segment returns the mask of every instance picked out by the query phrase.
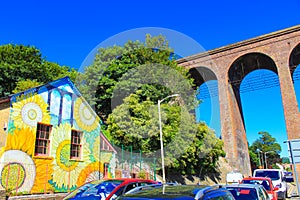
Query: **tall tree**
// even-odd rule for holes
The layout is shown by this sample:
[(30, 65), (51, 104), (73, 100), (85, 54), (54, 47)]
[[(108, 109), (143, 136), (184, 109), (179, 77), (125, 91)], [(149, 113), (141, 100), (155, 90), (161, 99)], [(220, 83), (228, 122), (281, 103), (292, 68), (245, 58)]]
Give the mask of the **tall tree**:
[(276, 142), (276, 140), (270, 133), (266, 132), (259, 132), (260, 137), (256, 140), (253, 142), (251, 146), (249, 146), (250, 158), (253, 163), (257, 166), (261, 165), (264, 166), (265, 162), (266, 164), (265, 157), (267, 160), (267, 167), (271, 166), (275, 167), (276, 162), (277, 163), (281, 163), (282, 159), (280, 158), (281, 148), (280, 144)]
[[(18, 81), (24, 81), (28, 79), (35, 80), (40, 83), (46, 83), (65, 76), (69, 76), (74, 81), (76, 77), (77, 71), (66, 66), (61, 66), (55, 63), (45, 60), (42, 56), (41, 52), (36, 47), (32, 46), (17, 45), (10, 44), (0, 46), (0, 97), (6, 96), (12, 93), (12, 91), (16, 88)], [(27, 87), (22, 89), (28, 89)]]
[[(172, 83), (161, 81), (162, 78), (169, 81), (173, 78), (164, 70), (172, 69), (178, 73), (176, 76), (173, 72), (174, 79), (179, 75), (191, 86), (192, 82), (192, 79), (188, 77), (188, 72), (185, 68), (178, 66), (173, 57), (173, 50), (168, 46), (168, 42), (164, 36), (160, 36), (152, 37), (147, 34), (145, 43), (138, 41), (129, 41), (123, 45), (125, 47), (118, 46), (114, 46), (106, 48), (100, 48), (92, 65), (86, 68), (83, 75), (80, 79), (80, 90), (91, 105), (95, 105), (98, 114), (105, 121), (115, 106), (120, 104), (125, 97), (129, 95), (128, 93), (130, 89), (138, 87), (143, 87), (144, 94), (144, 99), (150, 97), (151, 101), (156, 101), (165, 97), (172, 93), (177, 91), (168, 89), (168, 85)], [(147, 83), (142, 79), (147, 79), (147, 81), (152, 81), (153, 84)], [(119, 102), (117, 99), (116, 95), (122, 96)], [(167, 66), (167, 68), (158, 67), (158, 63), (161, 66)], [(160, 76), (156, 77), (159, 72), (154, 70), (160, 70)], [(119, 89), (115, 89), (117, 84)], [(112, 99), (117, 101), (112, 103)], [(185, 91), (181, 90), (185, 93), (190, 90)], [(177, 90), (181, 87), (178, 85)], [(134, 77), (130, 74), (134, 73)], [(182, 86), (183, 88), (187, 86)]]
[[(77, 83), (82, 93), (92, 106), (94, 105), (97, 112), (107, 126), (105, 132), (108, 136), (116, 145), (125, 146), (131, 146), (133, 150), (141, 150), (149, 157), (160, 157), (160, 136), (158, 116), (158, 101), (164, 100), (161, 106), (161, 110), (163, 141), (163, 145), (165, 148), (165, 164), (170, 169), (175, 169), (187, 174), (199, 174), (199, 166), (202, 165), (208, 171), (215, 167), (218, 157), (224, 155), (222, 148), (223, 144), (214, 134), (207, 126), (196, 124), (194, 115), (189, 112), (193, 111), (198, 102), (195, 101), (195, 93), (193, 89), (193, 80), (189, 75), (188, 70), (177, 64), (173, 50), (168, 46), (168, 42), (165, 37), (161, 35), (154, 37), (147, 35), (145, 43), (138, 41), (129, 41), (122, 46), (115, 46), (99, 49), (94, 61), (91, 65), (87, 67)], [(181, 97), (173, 98), (166, 98), (173, 94), (179, 94)]]
[[(183, 106), (177, 98), (161, 105), (162, 110), (164, 111), (162, 115), (163, 127), (162, 131), (163, 135), (163, 143), (165, 150), (165, 167), (171, 171), (176, 171), (182, 174), (191, 174), (196, 175), (210, 172), (214, 172), (217, 166), (217, 162), (220, 156), (225, 156), (223, 149), (223, 142), (216, 137), (215, 133), (202, 123), (196, 124), (193, 116), (184, 110)], [(116, 145), (128, 147), (131, 146), (133, 150), (140, 150), (148, 157), (160, 157), (160, 139), (157, 107), (154, 102), (149, 100), (141, 101), (142, 95), (140, 90), (124, 99), (125, 103), (118, 106), (108, 117), (108, 125), (107, 132), (111, 133), (110, 137)], [(159, 158), (158, 163), (162, 162)]]

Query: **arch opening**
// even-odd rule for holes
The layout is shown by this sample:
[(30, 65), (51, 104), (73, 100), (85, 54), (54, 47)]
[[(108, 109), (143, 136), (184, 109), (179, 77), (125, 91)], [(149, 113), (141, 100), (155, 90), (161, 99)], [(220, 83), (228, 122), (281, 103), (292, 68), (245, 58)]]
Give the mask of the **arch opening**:
[(285, 121), (284, 116), (280, 89), (279, 84), (278, 75), (274, 72), (270, 70), (266, 69), (262, 69), (258, 70), (255, 70), (249, 73), (242, 81), (240, 86), (241, 98), (245, 122), (245, 128), (247, 139), (250, 146), (255, 140), (259, 138), (258, 132), (268, 132), (271, 136), (275, 138), (277, 143), (279, 143), (281, 147), (281, 156), (288, 157), (288, 153), (287, 146), (282, 142), (287, 140)]
[(200, 67), (196, 68), (193, 68), (189, 71), (193, 79), (194, 77), (194, 84), (195, 84), (194, 88), (197, 92), (196, 98), (201, 103), (196, 107), (195, 112), (196, 120), (199, 124), (199, 122), (203, 122), (207, 124), (210, 128), (214, 130), (217, 137), (221, 138), (220, 117), (219, 99), (218, 90), (218, 82), (215, 73), (211, 70), (205, 67)]
[[(230, 68), (228, 72), (228, 80), (233, 90), (238, 106), (240, 113), (241, 118), (245, 127), (245, 122), (241, 103), (240, 90), (241, 83), (244, 78), (245, 77), (254, 70), (265, 69), (272, 71), (278, 75), (277, 68), (274, 61), (268, 56), (264, 54), (260, 53), (249, 53), (240, 57), (234, 61)], [(259, 83), (263, 80), (259, 79), (258, 81)], [(260, 84), (256, 84), (257, 87)]]
[(300, 97), (300, 61), (300, 42), (292, 51), (289, 58), (289, 66), (291, 73), (292, 81), (293, 79), (295, 93), (298, 104), (298, 109), (300, 112), (300, 107), (299, 103)]

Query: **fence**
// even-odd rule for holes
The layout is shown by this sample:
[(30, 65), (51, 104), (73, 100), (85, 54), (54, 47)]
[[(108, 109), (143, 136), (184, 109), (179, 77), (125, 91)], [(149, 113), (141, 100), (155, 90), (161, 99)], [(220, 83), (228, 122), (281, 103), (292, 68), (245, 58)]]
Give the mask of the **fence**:
[(151, 179), (156, 180), (157, 164), (157, 158), (152, 158), (146, 157), (146, 155), (140, 150), (136, 151), (133, 150), (132, 146), (126, 147), (122, 145), (120, 146), (122, 147), (115, 146), (113, 147), (117, 150), (116, 159), (116, 166), (115, 177), (118, 178), (123, 177), (140, 178)]

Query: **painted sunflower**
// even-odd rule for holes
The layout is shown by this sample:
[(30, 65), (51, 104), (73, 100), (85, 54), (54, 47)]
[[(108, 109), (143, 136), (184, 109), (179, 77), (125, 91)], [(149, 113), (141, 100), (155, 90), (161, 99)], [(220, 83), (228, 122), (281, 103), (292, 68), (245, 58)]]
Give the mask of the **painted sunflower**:
[(52, 133), (53, 140), (52, 147), (52, 156), (54, 157), (53, 164), (54, 165), (53, 170), (54, 170), (53, 175), (53, 181), (55, 185), (56, 189), (71, 188), (76, 185), (76, 184), (80, 171), (85, 168), (89, 161), (90, 152), (86, 144), (83, 139), (82, 150), (83, 150), (82, 157), (80, 161), (70, 160), (71, 135), (71, 128), (70, 124), (61, 124), (60, 126), (53, 128)]
[[(15, 130), (13, 134), (8, 134), (7, 138), (7, 142), (5, 148), (6, 152), (9, 150), (19, 150), (18, 153), (25, 157), (18, 160), (27, 159), (28, 156), (32, 156), (34, 152), (35, 142), (35, 133), (31, 128), (27, 127), (19, 130)], [(35, 177), (29, 176), (25, 176), (26, 179), (31, 179), (30, 182), (33, 182), (32, 189), (26, 192), (38, 193), (45, 190), (50, 191), (52, 186), (48, 182), (51, 178), (53, 171), (52, 165), (52, 160), (46, 159), (40, 159), (34, 158), (33, 161), (31, 168), (34, 167), (35, 173)], [(18, 170), (21, 169), (26, 169), (28, 174), (28, 165), (23, 165), (23, 168), (19, 168), (19, 164), (15, 164), (9, 167), (13, 167)], [(7, 158), (6, 156), (4, 162), (8, 162)], [(19, 152), (24, 152), (20, 154)]]
[(80, 128), (89, 132), (97, 128), (100, 122), (100, 119), (93, 111), (89, 106), (83, 99), (84, 98), (77, 98), (75, 102), (74, 111), (74, 115), (76, 122)]
[(12, 190), (18, 192), (30, 192), (34, 184), (34, 182), (36, 175), (36, 168), (34, 162), (30, 156), (22, 151), (18, 150), (9, 150), (4, 152), (0, 159), (1, 163), (0, 168), (0, 183), (1, 187), (7, 190)]
[(89, 182), (93, 180), (102, 179), (103, 177), (103, 163), (99, 162), (95, 162), (88, 165), (88, 166), (81, 171), (78, 177), (77, 184), (77, 186), (83, 185), (84, 183)]
[(34, 184), (31, 191), (33, 193), (39, 193), (42, 191), (47, 191), (45, 192), (52, 191), (53, 191), (53, 186), (48, 181), (52, 179), (53, 169), (53, 159), (42, 159), (36, 158), (35, 157), (34, 162), (36, 166), (36, 174)]
[(23, 128), (29, 127), (33, 129), (35, 129), (37, 125), (38, 122), (46, 123), (50, 123), (50, 117), (49, 112), (47, 109), (48, 105), (40, 95), (36, 95), (25, 98), (20, 98), (20, 101), (16, 102), (12, 104), (12, 114), (11, 116), (14, 121), (14, 125), (18, 128), (22, 129)]
[(19, 130), (16, 129), (13, 134), (8, 134), (7, 137), (7, 141), (6, 143), (5, 150), (19, 150), (24, 152), (31, 156), (32, 155), (33, 155), (35, 143), (35, 134), (33, 130), (31, 128), (27, 127)]

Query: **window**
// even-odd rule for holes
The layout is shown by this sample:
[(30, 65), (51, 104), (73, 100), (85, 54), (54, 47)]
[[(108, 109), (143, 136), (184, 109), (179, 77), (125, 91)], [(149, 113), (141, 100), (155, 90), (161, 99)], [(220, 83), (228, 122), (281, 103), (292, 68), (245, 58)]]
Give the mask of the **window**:
[(107, 178), (108, 174), (109, 167), (109, 163), (104, 163), (104, 177)]
[(36, 137), (35, 148), (35, 155), (44, 155), (48, 156), (49, 155), (50, 139), (50, 134), (52, 127), (52, 125), (40, 124), (39, 122), (37, 125)]
[(82, 138), (82, 132), (74, 130), (72, 130), (71, 137), (71, 150), (70, 155), (71, 159), (80, 159), (81, 155), (81, 150), (82, 146), (81, 142)]

